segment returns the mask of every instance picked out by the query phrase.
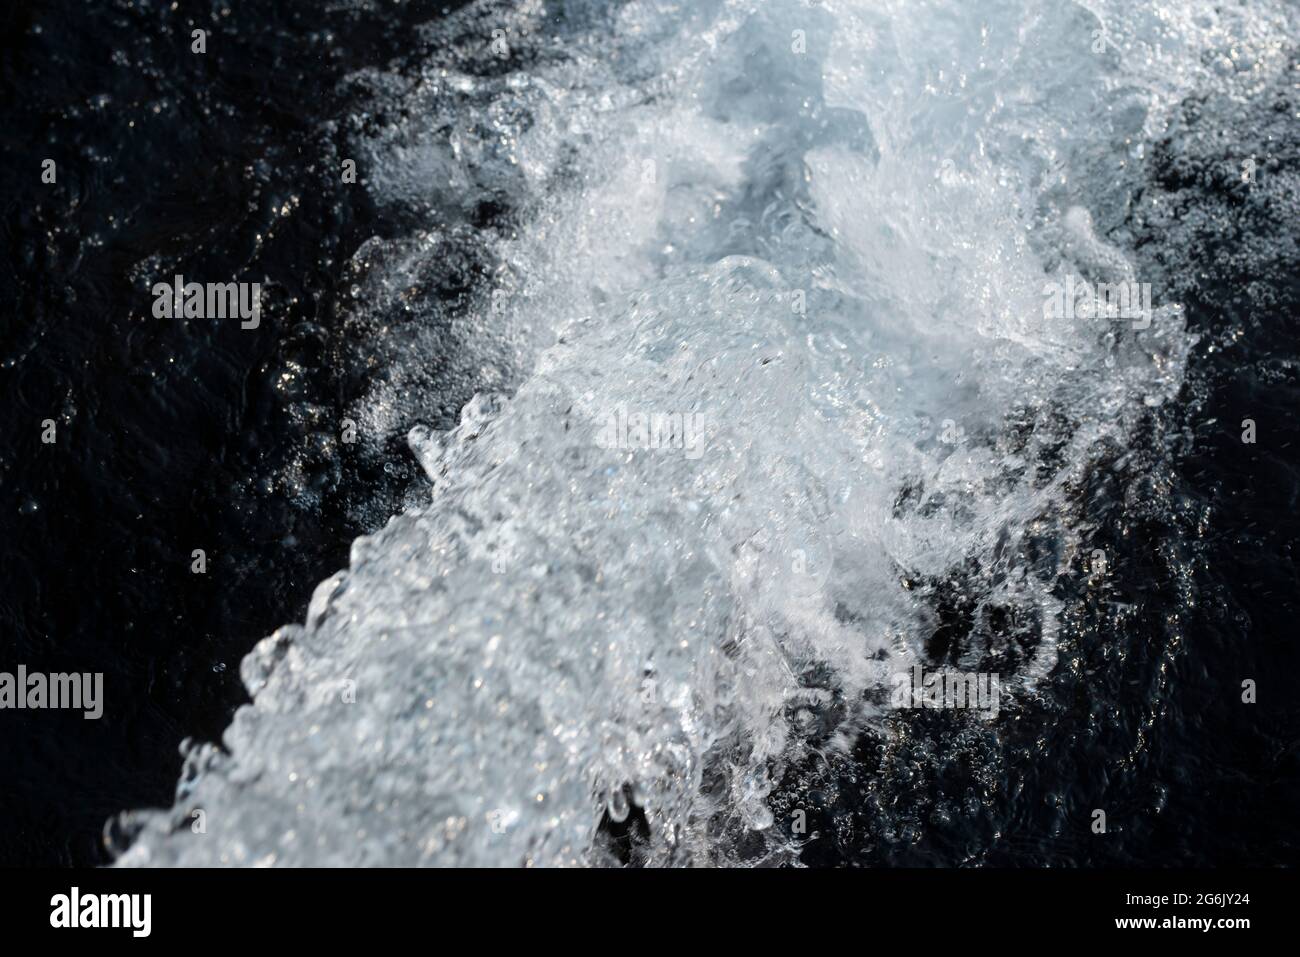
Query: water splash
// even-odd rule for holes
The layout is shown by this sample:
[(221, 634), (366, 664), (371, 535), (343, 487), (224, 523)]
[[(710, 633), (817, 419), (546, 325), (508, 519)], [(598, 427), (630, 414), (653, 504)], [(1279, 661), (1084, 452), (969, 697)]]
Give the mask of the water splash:
[[(237, 712), (223, 745), (190, 748), (175, 807), (126, 817), (124, 864), (579, 864), (608, 862), (595, 839), (598, 823), (646, 811), (648, 864), (791, 860), (796, 849), (775, 831), (767, 798), (792, 761), (815, 749), (846, 749), (858, 730), (881, 723), (890, 676), (928, 659), (954, 589), (970, 612), (960, 663), (1001, 673), (1011, 710), (1055, 666), (1061, 604), (1055, 590), (1082, 538), (1071, 492), (1098, 463), (1115, 463), (1144, 419), (1178, 394), (1189, 342), (1177, 303), (1159, 301), (1150, 328), (1044, 318), (1043, 285), (1067, 275), (1134, 277), (1114, 229), (1137, 176), (1135, 156), (1176, 98), (1201, 85), (1249, 82), (1215, 64), (1226, 42), (1259, 70), (1280, 69), (1283, 14), (1264, 2), (1238, 22), (1204, 4), (993, 2), (776, 3), (527, 4), (508, 14), (483, 4), (438, 27), (447, 47), (415, 74), (361, 74), (391, 118), (355, 130), (376, 199), (432, 224), (410, 239), (373, 241), (357, 256), (382, 262), (358, 298), (359, 322), (383, 333), (394, 310), (416, 313), (384, 351), (394, 371), (361, 410), (379, 432), (429, 398), (417, 383), (437, 326), (439, 362), (455, 343), (452, 374), (480, 388), (451, 432), (419, 425), (408, 438), (432, 485), (431, 499), (354, 544), (349, 567), (318, 587), (305, 620), (264, 639), (241, 665), (253, 703)], [(471, 245), (488, 265), (461, 313), (403, 292)], [(700, 425), (700, 454), (648, 430), (672, 417)], [(472, 224), (485, 203), (517, 210), (516, 226)]]

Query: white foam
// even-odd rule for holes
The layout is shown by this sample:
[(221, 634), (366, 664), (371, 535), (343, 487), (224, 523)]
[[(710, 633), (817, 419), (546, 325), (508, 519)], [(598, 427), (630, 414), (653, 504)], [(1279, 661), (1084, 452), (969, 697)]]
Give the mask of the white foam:
[[(1209, 3), (1094, 3), (1128, 53), (1100, 57), (1091, 50), (1093, 16), (1074, 3), (941, 1), (764, 2), (628, 3), (607, 14), (575, 4), (558, 40), (534, 11), (499, 16), (479, 6), (462, 22), (504, 25), (512, 44), (540, 51), (527, 73), (483, 79), (435, 62), (419, 81), (374, 75), (367, 80), (396, 100), (448, 111), (372, 137), (369, 182), (380, 200), (448, 212), (477, 189), (506, 191), (527, 222), (516, 234), (482, 233), (502, 268), (458, 338), (467, 364), (497, 356), (517, 392), (477, 396), (452, 434), (415, 429), (410, 443), (433, 482), (432, 500), (355, 543), (349, 568), (319, 586), (304, 626), (289, 625), (257, 645), (241, 669), (253, 697), (225, 733), (225, 749), (193, 749), (175, 808), (133, 817), (139, 835), (122, 864), (591, 864), (593, 836), (604, 809), (625, 816), (624, 783), (648, 812), (652, 863), (729, 861), (732, 850), (711, 824), (724, 817), (767, 835), (773, 856), (787, 853), (763, 799), (804, 746), (802, 720), (834, 694), (849, 703), (833, 742), (880, 718), (871, 693), (919, 660), (936, 619), (928, 582), (960, 572), (975, 607), (1012, 606), (1034, 625), (1038, 652), (1003, 680), (1013, 699), (1050, 670), (1056, 653), (1057, 583), (1077, 542), (1068, 488), (1127, 441), (1137, 421), (1178, 392), (1188, 341), (1176, 303), (1159, 303), (1152, 327), (1140, 333), (1111, 322), (1044, 320), (1043, 283), (1128, 260), (1076, 206), (1113, 221), (1115, 187), (1133, 178), (1126, 161), (1157, 115), (1202, 76), (1203, 54), (1226, 38), (1271, 56), (1280, 13), (1258, 2), (1249, 21), (1201, 29), (1154, 54), (1155, 30), (1201, 22)], [(705, 450), (606, 448), (599, 437), (611, 411), (702, 415)], [(1109, 116), (1119, 88), (1140, 109), (1127, 119)], [(367, 411), (381, 424), (395, 399), (381, 389)], [(412, 241), (405, 250), (427, 269), (439, 254)], [(206, 811), (206, 834), (191, 831), (192, 809)], [(418, 336), (404, 362), (421, 362)]]

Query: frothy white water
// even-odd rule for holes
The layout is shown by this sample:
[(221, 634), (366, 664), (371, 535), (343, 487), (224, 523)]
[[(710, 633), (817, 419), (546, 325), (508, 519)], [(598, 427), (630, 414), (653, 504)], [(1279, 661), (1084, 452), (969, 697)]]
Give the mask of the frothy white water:
[[(432, 499), (354, 543), (349, 569), (319, 585), (306, 620), (263, 640), (241, 666), (254, 703), (240, 710), (219, 748), (193, 748), (172, 810), (134, 814), (129, 864), (599, 864), (592, 840), (602, 815), (626, 816), (625, 784), (648, 814), (651, 864), (734, 860), (729, 834), (760, 832), (774, 861), (789, 855), (764, 799), (808, 747), (846, 747), (856, 730), (882, 721), (882, 687), (919, 660), (936, 626), (934, 583), (959, 578), (975, 611), (966, 664), (1015, 663), (1002, 677), (1004, 714), (1056, 661), (1057, 583), (1080, 540), (1070, 490), (1126, 446), (1139, 422), (1177, 394), (1189, 342), (1177, 304), (1159, 301), (1149, 329), (1103, 320), (1044, 319), (1044, 285), (1073, 273), (1093, 281), (1136, 280), (1115, 229), (1142, 150), (1166, 108), (1192, 88), (1257, 82), (1281, 68), (1286, 16), (1264, 1), (1234, 22), (1201, 2), (707, 2), (529, 5), (507, 16), (481, 6), (439, 29), (460, 42), (418, 77), (360, 76), (407, 119), (366, 134), (368, 181), (380, 200), (428, 210), (429, 233), (361, 251), (392, 260), (360, 302), (396, 310), (412, 271), (436, 269), (455, 239), (434, 223), (495, 194), (525, 211), (517, 234), (483, 233), (501, 267), (471, 321), (457, 325), (460, 366), (519, 388), (475, 397), (451, 434), (413, 429), (410, 443), (433, 483)], [(529, 67), (489, 79), (468, 70), (491, 53), (492, 30), (529, 54)], [(393, 420), (403, 378), (396, 374), (368, 405), (371, 426)], [(637, 414), (677, 422), (662, 448), (648, 448)], [(417, 335), (399, 360), (413, 370), (423, 361)]]

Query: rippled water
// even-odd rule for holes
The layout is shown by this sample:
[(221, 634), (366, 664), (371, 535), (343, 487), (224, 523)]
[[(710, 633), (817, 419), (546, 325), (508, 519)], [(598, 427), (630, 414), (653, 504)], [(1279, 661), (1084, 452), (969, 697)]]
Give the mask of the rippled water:
[[(127, 815), (123, 864), (604, 864), (617, 859), (606, 834), (638, 813), (635, 860), (649, 864), (787, 863), (828, 828), (859, 827), (841, 845), (914, 844), (913, 831), (962, 816), (983, 822), (947, 862), (977, 860), (1002, 836), (1008, 752), (1029, 761), (1065, 707), (1059, 676), (1101, 723), (1121, 691), (1088, 683), (1080, 636), (1109, 626), (1134, 643), (1144, 631), (1105, 590), (1106, 565), (1124, 548), (1100, 534), (1118, 501), (1153, 527), (1178, 525), (1168, 476), (1183, 436), (1176, 408), (1193, 344), (1176, 278), (1187, 262), (1150, 263), (1134, 253), (1130, 211), (1144, 187), (1146, 158), (1189, 93), (1246, 98), (1284, 77), (1296, 19), (1287, 5), (1260, 0), (1236, 11), (1201, 2), (738, 2), (476, 5), (428, 29), (447, 41), (418, 67), (353, 74), (371, 109), (340, 121), (375, 203), (419, 227), (358, 250), (346, 322), (385, 374), (353, 411), (370, 437), (417, 418), (408, 443), (429, 478), (430, 495), (353, 545), (349, 567), (318, 586), (305, 621), (265, 638), (240, 666), (253, 701), (237, 713), (222, 743), (191, 748), (173, 809)], [(1000, 714), (908, 715), (888, 707), (893, 674), (940, 664), (1001, 676)], [(1045, 288), (1068, 279), (1153, 284), (1151, 324), (1045, 317)], [(790, 826), (794, 812), (827, 806), (827, 767), (879, 830), (827, 819), (807, 834)], [(426, 290), (469, 252), (489, 265), (467, 308), (453, 313)], [(629, 415), (693, 422), (699, 443), (647, 449)], [(965, 764), (965, 786), (922, 800), (906, 791), (913, 776), (941, 780), (945, 761)], [(445, 396), (430, 380), (468, 385), (477, 393), (447, 432)], [(517, 228), (481, 226), (482, 210), (501, 204), (520, 211)]]

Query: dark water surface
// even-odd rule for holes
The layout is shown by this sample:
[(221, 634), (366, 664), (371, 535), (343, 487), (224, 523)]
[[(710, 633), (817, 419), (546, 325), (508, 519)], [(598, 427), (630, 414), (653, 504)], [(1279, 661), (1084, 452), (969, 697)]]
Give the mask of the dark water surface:
[[(107, 818), (126, 807), (169, 804), (181, 763), (176, 747), (184, 736), (217, 740), (244, 695), (237, 663), (259, 638), (304, 612), (313, 586), (345, 562), (349, 545), (365, 528), (354, 507), (362, 496), (379, 520), (400, 508), (400, 492), (416, 470), (400, 439), (384, 467), (336, 440), (345, 407), (365, 390), (370, 372), (337, 320), (336, 299), (352, 280), (343, 266), (361, 241), (402, 225), (376, 216), (362, 188), (342, 184), (337, 144), (321, 121), (347, 112), (348, 92), (335, 86), (351, 70), (421, 53), (410, 29), (457, 2), (350, 5), (241, 0), (209, 4), (63, 0), (7, 4), (0, 14), (4, 114), (0, 346), (0, 670), (104, 671), (107, 708), (98, 722), (67, 712), (7, 711), (0, 719), (0, 864), (105, 862), (100, 835)], [(150, 285), (177, 272), (202, 282), (275, 280), (265, 287), (261, 327), (243, 331), (236, 322), (154, 320)], [(191, 29), (209, 29), (206, 55), (191, 53)], [(40, 443), (41, 421), (57, 420), (57, 444)], [(57, 162), (57, 184), (41, 185), (41, 161)], [(207, 551), (207, 575), (190, 573), (195, 548)]]

